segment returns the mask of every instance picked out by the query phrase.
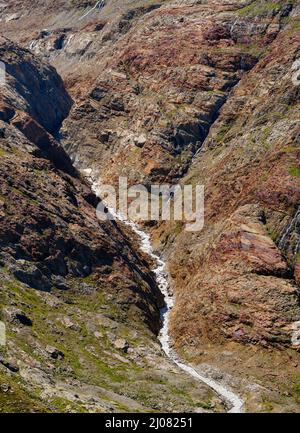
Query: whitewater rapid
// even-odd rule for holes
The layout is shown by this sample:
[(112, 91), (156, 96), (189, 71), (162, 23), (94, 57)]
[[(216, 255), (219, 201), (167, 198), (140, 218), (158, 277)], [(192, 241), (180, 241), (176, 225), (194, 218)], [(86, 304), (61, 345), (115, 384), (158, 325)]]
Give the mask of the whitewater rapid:
[[(243, 412), (244, 401), (236, 394), (223, 385), (212, 379), (198, 372), (191, 366), (183, 362), (172, 348), (169, 333), (169, 323), (171, 310), (174, 306), (174, 298), (170, 292), (169, 276), (166, 270), (166, 264), (154, 251), (151, 242), (150, 235), (142, 230), (136, 223), (128, 220), (114, 209), (108, 207), (108, 210), (113, 217), (132, 229), (133, 232), (137, 234), (140, 239), (140, 249), (150, 257), (156, 264), (153, 270), (156, 277), (157, 284), (165, 299), (165, 305), (161, 310), (162, 327), (158, 337), (163, 350), (168, 358), (181, 369), (194, 378), (206, 384), (218, 394), (226, 403), (230, 408), (227, 413), (239, 413)], [(92, 188), (96, 195), (99, 196), (99, 182), (93, 182)]]

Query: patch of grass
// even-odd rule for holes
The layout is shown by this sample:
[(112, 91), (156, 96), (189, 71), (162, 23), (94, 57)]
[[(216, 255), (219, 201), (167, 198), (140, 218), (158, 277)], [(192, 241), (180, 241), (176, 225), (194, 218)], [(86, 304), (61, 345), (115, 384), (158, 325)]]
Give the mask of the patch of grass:
[(274, 405), (269, 401), (265, 399), (262, 404), (263, 407), (265, 412), (269, 412), (268, 413), (273, 411), (274, 407)]
[(0, 157), (4, 157), (7, 156), (7, 152), (5, 150), (1, 149), (0, 150)]
[(298, 372), (295, 377), (295, 382), (292, 388), (292, 393), (297, 404), (300, 404), (300, 375)]
[(289, 170), (289, 174), (294, 177), (300, 178), (300, 167), (291, 167)]
[(252, 2), (247, 6), (239, 10), (237, 13), (242, 16), (251, 16), (264, 15), (274, 11), (278, 9), (278, 10), (283, 6), (284, 2), (277, 2), (275, 3), (271, 1), (270, 2), (260, 1), (262, 0), (257, 0), (253, 2)]
[(216, 139), (217, 143), (219, 143), (223, 142), (224, 139), (227, 134), (230, 130), (232, 126), (232, 124), (226, 124), (228, 125), (223, 125), (220, 129), (217, 135)]
[(270, 237), (274, 242), (279, 238), (279, 234), (276, 230), (270, 229), (268, 232)]
[(9, 376), (4, 374), (0, 371), (0, 382), (2, 385), (6, 385), (7, 389), (6, 391), (0, 390), (0, 412), (5, 413), (17, 413), (42, 412), (46, 412), (46, 408), (42, 404), (41, 402), (36, 399), (32, 397), (28, 391), (23, 389), (19, 379), (17, 384), (13, 378)]

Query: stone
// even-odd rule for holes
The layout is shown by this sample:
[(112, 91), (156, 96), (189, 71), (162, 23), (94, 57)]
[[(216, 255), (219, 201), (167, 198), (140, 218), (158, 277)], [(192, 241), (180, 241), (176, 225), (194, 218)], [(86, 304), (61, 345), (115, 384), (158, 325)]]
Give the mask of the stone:
[(19, 325), (31, 327), (33, 323), (31, 319), (29, 318), (27, 314), (22, 311), (21, 310), (14, 307), (6, 307), (8, 308), (4, 308), (3, 313), (7, 321), (16, 325)]
[(146, 136), (142, 134), (138, 137), (134, 139), (135, 144), (136, 146), (141, 148), (146, 144), (147, 140)]
[(52, 359), (57, 360), (63, 360), (65, 356), (63, 352), (56, 348), (48, 345), (47, 347), (46, 345), (46, 351), (50, 356)]
[(115, 348), (124, 352), (125, 353), (127, 353), (129, 348), (130, 347), (128, 342), (124, 339), (120, 338), (122, 339), (119, 339), (115, 340), (114, 345)]
[(13, 359), (7, 359), (1, 356), (0, 357), (0, 364), (1, 364), (9, 370), (14, 373), (15, 373), (19, 372), (19, 368), (17, 364), (17, 361)]
[(9, 384), (3, 383), (1, 384), (0, 385), (0, 391), (4, 393), (6, 393), (10, 391), (11, 390), (11, 386)]

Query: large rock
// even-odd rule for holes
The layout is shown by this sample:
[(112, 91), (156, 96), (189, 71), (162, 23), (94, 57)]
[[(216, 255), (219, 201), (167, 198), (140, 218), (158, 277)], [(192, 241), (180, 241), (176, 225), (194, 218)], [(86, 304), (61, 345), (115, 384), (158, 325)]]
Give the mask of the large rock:
[(3, 316), (6, 321), (15, 325), (20, 325), (32, 327), (32, 321), (28, 316), (28, 315), (21, 310), (17, 308), (13, 307), (5, 307), (2, 312)]
[(63, 352), (56, 348), (48, 345), (47, 347), (46, 345), (46, 351), (50, 356), (52, 359), (57, 360), (63, 360), (65, 356)]
[(19, 366), (17, 365), (17, 361), (12, 359), (8, 359), (1, 356), (0, 357), (0, 364), (1, 364), (5, 367), (10, 371), (13, 373), (15, 373), (19, 372)]
[(128, 342), (124, 339), (117, 339), (114, 343), (114, 347), (119, 350), (124, 351), (122, 352), (127, 353), (129, 348), (130, 347)]

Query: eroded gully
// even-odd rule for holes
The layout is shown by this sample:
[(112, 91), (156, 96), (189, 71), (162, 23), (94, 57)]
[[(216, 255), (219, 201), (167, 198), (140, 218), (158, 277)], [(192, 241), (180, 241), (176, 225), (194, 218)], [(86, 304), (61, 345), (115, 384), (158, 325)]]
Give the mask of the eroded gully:
[[(140, 249), (150, 257), (155, 264), (153, 271), (155, 275), (157, 284), (165, 299), (165, 305), (161, 310), (162, 327), (158, 337), (163, 350), (168, 358), (182, 370), (194, 378), (204, 383), (216, 392), (226, 404), (229, 413), (239, 413), (243, 412), (244, 401), (235, 393), (224, 385), (213, 379), (199, 372), (190, 365), (185, 363), (172, 348), (169, 332), (169, 326), (170, 314), (175, 302), (174, 297), (170, 292), (169, 276), (166, 270), (166, 264), (154, 251), (151, 242), (150, 235), (144, 231), (135, 223), (128, 220), (111, 208), (108, 210), (114, 218), (129, 227), (140, 238)], [(82, 171), (92, 179), (92, 188), (96, 195), (100, 197), (100, 186), (98, 182), (91, 178), (91, 170), (87, 169)]]

